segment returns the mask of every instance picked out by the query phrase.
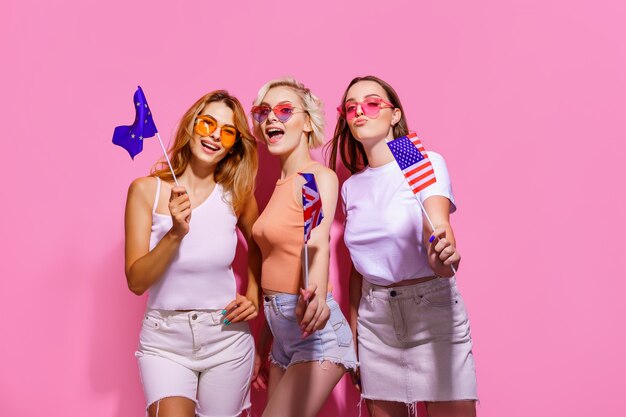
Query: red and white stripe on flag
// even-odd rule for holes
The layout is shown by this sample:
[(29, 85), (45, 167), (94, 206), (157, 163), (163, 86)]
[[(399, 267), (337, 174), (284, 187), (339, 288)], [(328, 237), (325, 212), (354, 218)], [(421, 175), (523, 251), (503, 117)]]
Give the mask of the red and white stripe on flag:
[(306, 181), (302, 186), (303, 217), (304, 223), (304, 242), (306, 243), (310, 239), (312, 230), (320, 224), (324, 217), (323, 214), (321, 197), (319, 193), (315, 179), (314, 174), (310, 173), (300, 173), (300, 175), (304, 177)]
[(406, 168), (403, 172), (414, 194), (418, 193), (432, 184), (436, 182), (435, 172), (423, 145), (415, 133), (410, 133), (407, 137), (417, 149), (424, 158), (413, 165)]

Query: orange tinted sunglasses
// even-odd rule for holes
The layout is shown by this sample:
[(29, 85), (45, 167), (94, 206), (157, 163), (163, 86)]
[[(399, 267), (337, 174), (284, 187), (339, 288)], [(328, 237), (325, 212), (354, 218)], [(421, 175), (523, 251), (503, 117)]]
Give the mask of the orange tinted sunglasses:
[(237, 140), (239, 136), (238, 130), (233, 126), (228, 124), (220, 126), (215, 118), (209, 115), (198, 115), (195, 121), (194, 132), (202, 137), (206, 137), (212, 134), (219, 126), (220, 128), (220, 140), (224, 147), (231, 148)]

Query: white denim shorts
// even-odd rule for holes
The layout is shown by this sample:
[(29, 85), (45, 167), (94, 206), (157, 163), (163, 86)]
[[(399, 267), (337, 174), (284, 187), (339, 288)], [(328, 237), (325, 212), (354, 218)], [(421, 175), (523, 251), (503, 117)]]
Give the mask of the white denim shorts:
[(147, 407), (165, 398), (177, 396), (188, 398), (196, 403), (196, 413), (198, 417), (238, 417), (242, 411), (250, 407), (250, 385), (254, 359), (254, 343), (247, 322), (224, 325), (221, 311), (202, 310), (187, 312), (180, 312), (164, 310), (149, 310), (145, 314), (140, 335), (139, 347), (135, 355), (138, 359), (140, 374), (146, 399)]
[(394, 401), (409, 404), (425, 401), (477, 400), (476, 379), (469, 322), (463, 300), (457, 289), (455, 279), (440, 278), (422, 283), (392, 288), (373, 285), (364, 279), (358, 315), (358, 347), (363, 399)]

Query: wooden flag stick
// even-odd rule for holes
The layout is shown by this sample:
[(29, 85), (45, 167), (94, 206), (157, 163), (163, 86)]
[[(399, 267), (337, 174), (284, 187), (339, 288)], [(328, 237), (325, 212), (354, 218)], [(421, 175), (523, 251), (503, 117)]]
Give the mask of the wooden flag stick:
[(305, 240), (304, 251), (304, 284), (305, 291), (308, 287), (308, 260), (308, 244)]
[(164, 155), (171, 172), (173, 176), (173, 178), (177, 186), (180, 186), (178, 182), (167, 153), (162, 141), (159, 133), (157, 132), (156, 131), (156, 135), (158, 139)]

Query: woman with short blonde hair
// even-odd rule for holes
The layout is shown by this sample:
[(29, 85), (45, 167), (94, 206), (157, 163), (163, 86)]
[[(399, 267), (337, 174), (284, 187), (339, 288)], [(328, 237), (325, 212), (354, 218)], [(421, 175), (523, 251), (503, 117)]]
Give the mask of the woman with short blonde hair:
[[(322, 144), (324, 123), (321, 101), (305, 86), (292, 78), (283, 78), (266, 83), (261, 89), (252, 109), (254, 131), (258, 139), (266, 143), (269, 153), (279, 158), (282, 171), (271, 198), (253, 228), (253, 235), (262, 252), (262, 286), (265, 316), (268, 324), (258, 344), (257, 363), (255, 367), (255, 385), (266, 386), (265, 361), (269, 352), (269, 371), (268, 403), (263, 415), (267, 417), (313, 417), (318, 413), (334, 387), (346, 371), (356, 366), (352, 336), (347, 322), (332, 294), (329, 282), (330, 230), (333, 221), (337, 199), (338, 181), (334, 172), (311, 158), (310, 149)], [(305, 180), (299, 173), (313, 173), (323, 207), (324, 219), (312, 231), (308, 242), (309, 264), (309, 286), (305, 288), (302, 271), (304, 237), (302, 189)], [(270, 353), (270, 331), (273, 339)]]

